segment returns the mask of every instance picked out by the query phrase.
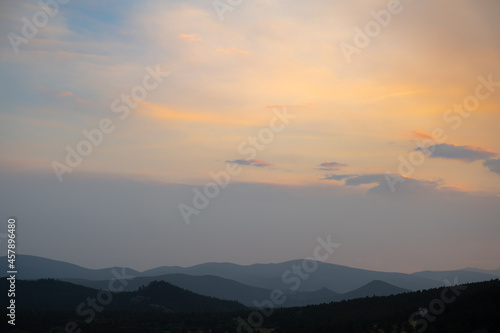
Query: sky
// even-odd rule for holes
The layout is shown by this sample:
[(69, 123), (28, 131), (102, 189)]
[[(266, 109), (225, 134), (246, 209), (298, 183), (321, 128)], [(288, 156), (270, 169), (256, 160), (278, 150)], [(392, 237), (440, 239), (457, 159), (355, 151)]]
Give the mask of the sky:
[[(122, 266), (143, 270), (163, 265), (189, 266), (206, 262), (232, 262), (240, 264), (279, 262), (313, 256), (317, 237), (330, 237), (341, 245), (327, 262), (372, 270), (408, 272), (468, 268), (496, 269), (500, 267), (500, 62), (500, 3), (494, 0), (392, 1), (300, 1), (296, 0), (208, 1), (99, 1), (55, 0), (43, 2), (6, 0), (0, 3), (0, 214), (5, 221), (12, 215), (17, 219), (17, 251), (94, 268)], [(0, 236), (1, 253), (6, 254), (5, 229)]]

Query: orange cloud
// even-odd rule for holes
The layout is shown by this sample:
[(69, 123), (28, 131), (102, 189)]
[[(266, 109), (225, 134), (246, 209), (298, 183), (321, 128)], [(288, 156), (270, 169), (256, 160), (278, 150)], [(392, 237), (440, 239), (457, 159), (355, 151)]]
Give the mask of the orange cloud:
[(252, 119), (233, 116), (225, 114), (212, 114), (186, 111), (182, 110), (183, 111), (176, 110), (169, 107), (144, 101), (142, 104), (142, 114), (154, 118), (172, 121), (181, 121), (190, 122), (205, 123), (234, 126), (250, 126), (257, 125), (260, 123), (257, 118)]
[(219, 52), (231, 54), (248, 54), (249, 52), (235, 48), (236, 47), (232, 47), (227, 49), (222, 49), (220, 48), (216, 49), (216, 52)]
[(414, 130), (413, 132), (412, 130), (413, 135), (417, 138), (415, 139), (430, 139), (434, 141), (435, 140), (434, 136), (427, 132), (422, 130)]
[(60, 93), (56, 96), (58, 97), (71, 96), (73, 95), (73, 93), (68, 91), (64, 91)]
[(190, 42), (199, 41), (201, 41), (202, 40), (199, 34), (179, 34), (178, 37), (186, 40)]

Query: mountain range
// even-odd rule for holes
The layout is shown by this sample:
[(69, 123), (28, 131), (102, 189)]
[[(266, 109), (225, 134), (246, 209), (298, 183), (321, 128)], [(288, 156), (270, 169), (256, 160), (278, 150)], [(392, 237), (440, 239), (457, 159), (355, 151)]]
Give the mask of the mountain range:
[[(296, 260), (274, 264), (239, 265), (230, 263), (207, 263), (190, 267), (164, 266), (142, 272), (124, 267), (113, 267), (101, 269), (90, 269), (69, 263), (30, 255), (18, 255), (15, 262), (18, 267), (17, 278), (27, 280), (50, 278), (66, 281), (78, 285), (96, 289), (107, 289), (110, 279), (119, 275), (127, 276), (127, 283), (122, 291), (136, 291), (142, 286), (146, 286), (155, 281), (163, 281), (197, 294), (227, 300), (233, 300), (248, 306), (255, 306), (255, 302), (268, 300), (272, 291), (277, 289), (283, 292), (287, 300), (282, 306), (298, 306), (325, 303), (369, 296), (382, 296), (439, 287), (448, 284), (467, 283), (492, 280), (500, 276), (499, 270), (487, 271), (471, 268), (449, 271), (425, 271), (409, 274), (393, 272), (383, 272), (367, 270), (327, 263), (318, 262), (315, 270), (306, 267), (303, 260)], [(0, 257), (7, 264), (7, 257)]]

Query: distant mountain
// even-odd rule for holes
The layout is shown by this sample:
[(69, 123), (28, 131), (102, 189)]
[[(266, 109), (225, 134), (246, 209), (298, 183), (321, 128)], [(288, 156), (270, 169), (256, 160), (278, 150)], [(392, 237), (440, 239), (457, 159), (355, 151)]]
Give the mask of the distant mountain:
[[(205, 276), (198, 276), (182, 274), (166, 274), (168, 275), (138, 277), (127, 281), (128, 283), (124, 290), (127, 291), (136, 291), (142, 286), (147, 285), (153, 281), (164, 281), (193, 292), (202, 295), (214, 297), (226, 300), (235, 300), (249, 306), (254, 306), (252, 301), (261, 300), (269, 298), (271, 290), (250, 286), (231, 280), (215, 276), (203, 275)], [(109, 280), (105, 280), (97, 281), (81, 279), (62, 279), (65, 281), (98, 289), (108, 289)]]
[(464, 271), (470, 271), (482, 273), (497, 276), (495, 277), (500, 277), (500, 268), (495, 270), (486, 270), (474, 268), (469, 267), (461, 270)]
[[(114, 277), (112, 271), (115, 270), (121, 273), (122, 267), (114, 267), (102, 269), (90, 269), (66, 262), (54, 260), (36, 256), (28, 255), (16, 255), (16, 265), (19, 269), (18, 270), (17, 278), (22, 279), (31, 279), (54, 278), (62, 279), (63, 278), (78, 278), (92, 280), (108, 280)], [(129, 275), (137, 276), (142, 273), (126, 267), (126, 273)], [(5, 257), (0, 257), (1, 262), (5, 265), (8, 264), (6, 255)], [(8, 270), (6, 266), (4, 271)]]
[[(38, 280), (16, 280), (16, 308), (36, 310), (68, 310), (73, 311), (83, 304), (81, 310), (85, 311), (89, 306), (88, 299), (94, 299), (98, 307), (102, 307), (106, 310), (134, 311), (185, 312), (214, 312), (237, 311), (247, 308), (238, 302), (222, 300), (211, 297), (196, 294), (163, 281), (154, 281), (134, 292), (124, 292), (112, 293), (109, 299), (107, 295), (100, 298), (99, 290), (62, 281), (51, 279), (42, 279)], [(8, 290), (8, 282), (6, 278), (2, 278), (0, 282), (0, 288)], [(99, 299), (103, 299), (107, 304), (99, 304)]]
[(405, 289), (394, 286), (383, 281), (375, 280), (359, 288), (347, 293), (341, 295), (342, 300), (347, 300), (351, 299), (368, 297), (377, 296), (386, 296), (395, 295), (403, 293), (410, 292), (410, 290)]
[(452, 270), (450, 271), (425, 271), (413, 273), (412, 275), (421, 277), (441, 282), (448, 281), (452, 284), (456, 282), (461, 283), (471, 283), (491, 280), (499, 277), (494, 275), (480, 272), (461, 270)]
[[(194, 276), (182, 274), (167, 274), (167, 275), (151, 277), (140, 277), (129, 280), (127, 285), (123, 291), (135, 291), (153, 281), (164, 281), (198, 294), (226, 300), (234, 300), (250, 307), (255, 307), (254, 301), (260, 302), (269, 299), (271, 290), (249, 286), (231, 280), (213, 276)], [(381, 281), (371, 281), (370, 283), (347, 293), (340, 294), (325, 288), (316, 291), (306, 292), (292, 292), (284, 290), (286, 301), (280, 305), (284, 307), (303, 306), (313, 304), (329, 303), (335, 301), (347, 300), (359, 297), (374, 296), (384, 296), (401, 293), (408, 292), (409, 290), (397, 287)], [(80, 279), (65, 279), (64, 281), (97, 289), (108, 289), (109, 280), (100, 281), (86, 280)]]
[[(286, 294), (290, 302), (283, 305), (295, 304), (300, 305), (321, 303), (339, 299), (335, 293), (344, 294), (362, 287), (375, 280), (406, 290), (421, 290), (443, 286), (445, 278), (454, 284), (456, 277), (459, 283), (463, 283), (490, 280), (494, 275), (465, 270), (439, 272), (427, 271), (410, 274), (374, 271), (321, 262), (317, 262), (317, 269), (307, 274), (303, 268), (304, 260), (296, 260), (280, 263), (245, 265), (240, 265), (229, 263), (207, 263), (189, 267), (165, 266), (141, 272), (126, 268), (90, 269), (67, 263), (29, 255), (18, 255), (15, 260), (19, 268), (18, 278), (23, 279), (56, 278), (96, 288), (107, 288), (107, 283), (118, 274), (124, 274), (137, 279), (131, 280), (127, 290), (137, 290), (141, 285), (145, 285), (154, 280), (161, 280), (203, 295), (230, 300), (236, 300), (251, 307), (253, 301), (268, 299), (271, 290), (280, 289)], [(301, 277), (292, 271), (298, 268), (302, 271)], [(7, 263), (6, 257), (1, 257), (4, 263)]]
[[(353, 268), (340, 265), (318, 262), (318, 268), (306, 279), (301, 279), (298, 291), (313, 291), (325, 288), (340, 293), (344, 293), (360, 287), (374, 280), (381, 280), (404, 289), (413, 290), (419, 290), (442, 286), (444, 282), (403, 273), (382, 272)], [(144, 275), (179, 273), (194, 275), (213, 275), (237, 281), (241, 283), (267, 289), (288, 289), (293, 285), (289, 279), (294, 276), (291, 272), (287, 276), (283, 275), (294, 266), (301, 267), (303, 260), (295, 260), (276, 264), (257, 264), (245, 266), (227, 263), (207, 263), (186, 268), (178, 267), (161, 267), (143, 272)]]

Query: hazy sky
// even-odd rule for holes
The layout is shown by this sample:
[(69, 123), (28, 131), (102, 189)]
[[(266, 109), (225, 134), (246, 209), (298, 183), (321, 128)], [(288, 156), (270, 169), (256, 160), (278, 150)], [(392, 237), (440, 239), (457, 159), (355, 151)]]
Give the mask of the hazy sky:
[(6, 0), (0, 3), (0, 103), (0, 210), (2, 218), (18, 217), (18, 251), (96, 268), (123, 265), (142, 270), (161, 265), (190, 265), (211, 261), (227, 261), (244, 264), (282, 261), (313, 256), (316, 237), (329, 235), (342, 246), (327, 261), (367, 269), (410, 272), (428, 269), (456, 269), (468, 266), (491, 269), (500, 267), (500, 25), (500, 3), (495, 0), (308, 1), (289, 0), (193, 1), (53, 1), (46, 8), (37, 1)]

